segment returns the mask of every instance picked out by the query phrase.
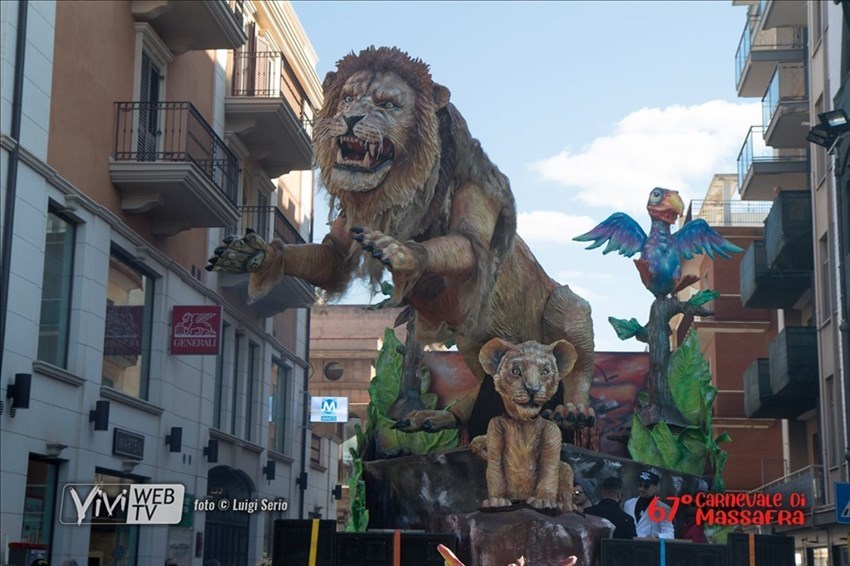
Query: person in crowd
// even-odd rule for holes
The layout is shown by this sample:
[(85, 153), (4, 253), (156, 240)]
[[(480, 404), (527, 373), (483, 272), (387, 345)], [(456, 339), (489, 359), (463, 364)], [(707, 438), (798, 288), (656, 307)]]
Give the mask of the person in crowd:
[(600, 487), (601, 498), (598, 503), (585, 509), (585, 513), (601, 517), (610, 521), (616, 527), (612, 538), (625, 539), (631, 539), (637, 536), (635, 522), (632, 517), (620, 508), (620, 504), (622, 497), (622, 480), (617, 477), (608, 477), (603, 480)]
[[(638, 538), (659, 538), (670, 539), (674, 538), (674, 527), (670, 519), (670, 507), (658, 498), (658, 493), (660, 477), (653, 472), (646, 470), (639, 473), (638, 484), (638, 497), (627, 500), (623, 505), (623, 510), (634, 518)], [(653, 508), (663, 510), (663, 514), (659, 512), (653, 513), (656, 517), (651, 517), (647, 511), (652, 501), (656, 500)]]

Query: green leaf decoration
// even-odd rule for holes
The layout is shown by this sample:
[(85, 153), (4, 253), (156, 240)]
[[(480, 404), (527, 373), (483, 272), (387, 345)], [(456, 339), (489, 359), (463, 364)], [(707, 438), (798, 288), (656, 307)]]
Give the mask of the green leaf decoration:
[(702, 305), (713, 300), (719, 296), (719, 293), (712, 290), (706, 289), (698, 292), (689, 299), (686, 304), (692, 307), (697, 307)]
[(650, 431), (642, 422), (636, 412), (633, 416), (631, 434), (628, 443), (628, 448), (633, 459), (649, 465), (662, 465), (663, 458)]
[(394, 292), (394, 288), (393, 284), (387, 281), (382, 281), (380, 285), (380, 290), (383, 295), (388, 296), (392, 296), (393, 292)]
[(707, 449), (705, 436), (700, 427), (689, 427), (680, 433), (678, 440), (681, 447), (681, 457), (679, 462), (672, 468), (687, 473), (700, 476), (704, 474), (706, 465)]
[[(691, 424), (677, 435), (663, 422), (655, 425), (651, 431), (642, 422), (636, 412), (633, 416), (631, 436), (627, 447), (633, 459), (648, 465), (655, 465), (702, 477), (708, 469), (712, 475), (712, 490), (720, 492), (726, 490), (722, 474), (728, 455), (719, 445), (732, 441), (731, 435), (724, 431), (715, 438), (712, 426), (712, 407), (718, 391), (711, 383), (711, 376), (708, 364), (701, 352), (696, 334), (692, 329), (679, 348), (671, 355), (667, 376), (672, 398), (678, 410)], [(646, 391), (638, 394), (638, 406), (645, 406), (648, 401)], [(704, 303), (714, 297), (709, 292), (693, 298)], [(725, 537), (725, 533), (718, 532), (718, 537)]]
[[(459, 438), (459, 430), (453, 429), (431, 433), (422, 431), (413, 433), (404, 432), (391, 428), (396, 422), (385, 414), (398, 397), (403, 367), (404, 357), (399, 351), (401, 344), (392, 329), (385, 329), (383, 345), (375, 364), (376, 375), (369, 385), (370, 403), (368, 410), (370, 426), (374, 424), (373, 435), (378, 455), (393, 456), (408, 454), (423, 454), (444, 451), (458, 446)], [(421, 398), (426, 409), (435, 409), (438, 399), (436, 394), (430, 392), (430, 372), (425, 368), (419, 368)]]
[(645, 331), (644, 327), (634, 318), (628, 320), (622, 319), (618, 319), (614, 317), (609, 317), (608, 320), (613, 327), (619, 339), (626, 340), (632, 338)]
[(713, 399), (708, 400), (704, 392), (704, 387), (710, 387), (711, 376), (707, 362), (702, 354), (696, 333), (689, 332), (683, 344), (671, 355), (668, 372), (668, 381), (672, 397), (675, 405), (690, 424), (698, 424), (703, 422)]

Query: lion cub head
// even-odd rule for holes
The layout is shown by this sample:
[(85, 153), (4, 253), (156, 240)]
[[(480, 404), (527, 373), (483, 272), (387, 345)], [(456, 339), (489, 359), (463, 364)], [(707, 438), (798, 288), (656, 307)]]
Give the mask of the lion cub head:
[(529, 420), (538, 416), (544, 404), (555, 394), (560, 380), (572, 370), (577, 358), (576, 350), (571, 344), (561, 339), (547, 346), (533, 341), (515, 345), (495, 337), (485, 344), (480, 351), (479, 360), (486, 372), (493, 377), (496, 390), (503, 399), (507, 413), (513, 418)]

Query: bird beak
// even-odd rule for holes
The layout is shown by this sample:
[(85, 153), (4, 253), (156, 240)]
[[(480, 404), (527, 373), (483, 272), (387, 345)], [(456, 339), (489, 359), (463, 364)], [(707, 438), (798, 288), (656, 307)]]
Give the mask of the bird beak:
[(682, 216), (684, 209), (684, 203), (678, 192), (679, 191), (671, 191), (665, 194), (664, 202), (668, 205), (670, 209), (674, 210), (678, 216)]

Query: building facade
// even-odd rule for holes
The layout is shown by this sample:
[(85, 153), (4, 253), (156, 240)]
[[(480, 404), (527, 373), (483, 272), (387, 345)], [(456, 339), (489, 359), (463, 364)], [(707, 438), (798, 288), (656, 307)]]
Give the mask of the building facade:
[(738, 96), (762, 99), (763, 119), (760, 125), (750, 126), (738, 159), (738, 190), (742, 201), (773, 201), (762, 236), (749, 246), (740, 264), (740, 296), (745, 307), (776, 310), (776, 333), (765, 350), (753, 351), (751, 364), (742, 376), (747, 415), (782, 419), (785, 475), (758, 490), (786, 494), (793, 491), (805, 493), (812, 506), (804, 527), (775, 529), (794, 535), (801, 563), (808, 564), (847, 563), (848, 525), (838, 522), (835, 483), (848, 481), (848, 368), (846, 364), (847, 297), (842, 282), (842, 241), (846, 241), (846, 184), (841, 187), (841, 157), (833, 148), (811, 143), (809, 131), (820, 122), (822, 114), (848, 105), (839, 90), (847, 75), (847, 2), (733, 1), (746, 9), (745, 24), (735, 59)]
[[(254, 227), (262, 236), (292, 242), (310, 241), (312, 217), (312, 114), (322, 103), (315, 54), (289, 2), (135, 0), (120, 2), (0, 2), (3, 80), (0, 116), (2, 179), (2, 382), (0, 528), (3, 560), (17, 562), (24, 551), (43, 554), (50, 562), (106, 565), (161, 564), (167, 557), (184, 566), (218, 559), (220, 564), (251, 565), (270, 553), (272, 520), (335, 514), (336, 444), (322, 436), (313, 450), (306, 413), (309, 313), (315, 290), (300, 281), (285, 279), (270, 300), (246, 306), (246, 276), (223, 276), (202, 269), (225, 234)], [(91, 493), (91, 484), (101, 483), (107, 506), (138, 484), (179, 484), (185, 488), (185, 508), (179, 525), (128, 525), (124, 510), (111, 517), (92, 509), (79, 521), (67, 484), (80, 484), (78, 498)], [(271, 509), (251, 513), (220, 501), (270, 502)]]

